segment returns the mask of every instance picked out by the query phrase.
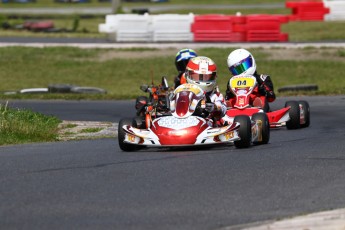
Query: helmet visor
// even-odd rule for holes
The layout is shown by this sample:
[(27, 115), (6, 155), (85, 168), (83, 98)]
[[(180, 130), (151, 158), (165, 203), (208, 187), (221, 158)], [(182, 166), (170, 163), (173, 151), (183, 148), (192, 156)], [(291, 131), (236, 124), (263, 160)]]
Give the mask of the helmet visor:
[(232, 65), (229, 69), (233, 75), (238, 75), (249, 69), (249, 68), (253, 66), (253, 62), (251, 54), (250, 56), (249, 56), (238, 63), (234, 65)]
[(189, 71), (188, 75), (190, 79), (194, 80), (195, 81), (207, 82), (208, 81), (214, 81), (216, 78), (216, 74), (215, 72), (211, 74), (202, 74), (194, 73), (190, 71)]

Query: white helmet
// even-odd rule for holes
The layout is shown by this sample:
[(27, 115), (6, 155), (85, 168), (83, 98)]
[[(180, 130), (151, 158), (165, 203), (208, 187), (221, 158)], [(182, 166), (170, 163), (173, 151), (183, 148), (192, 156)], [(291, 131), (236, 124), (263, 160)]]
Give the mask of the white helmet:
[(188, 83), (197, 85), (198, 86), (206, 92), (210, 92), (214, 90), (216, 86), (217, 70), (216, 64), (213, 61), (213, 60), (207, 57), (203, 56), (199, 56), (191, 59), (190, 60), (187, 65), (185, 73), (185, 76)]
[(236, 49), (230, 53), (227, 60), (227, 64), (229, 69), (233, 76), (239, 75), (240, 74), (244, 74), (253, 75), (256, 71), (256, 63), (254, 58), (252, 54), (248, 51), (244, 49)]

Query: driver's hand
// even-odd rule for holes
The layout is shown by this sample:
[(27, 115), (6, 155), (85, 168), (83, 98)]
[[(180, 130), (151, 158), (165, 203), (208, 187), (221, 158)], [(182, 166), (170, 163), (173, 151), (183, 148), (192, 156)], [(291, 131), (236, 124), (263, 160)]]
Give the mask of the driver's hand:
[(266, 92), (265, 85), (263, 84), (261, 84), (258, 88), (259, 93), (264, 96), (268, 95), (267, 94), (267, 90)]
[(214, 103), (206, 103), (206, 105), (205, 110), (210, 113), (214, 111), (215, 110), (215, 106)]

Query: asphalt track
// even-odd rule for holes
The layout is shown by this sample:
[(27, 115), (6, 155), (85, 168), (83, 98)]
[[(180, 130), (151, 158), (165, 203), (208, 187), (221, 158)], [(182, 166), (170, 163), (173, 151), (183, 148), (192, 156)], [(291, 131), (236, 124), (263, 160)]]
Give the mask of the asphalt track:
[[(213, 148), (179, 149), (146, 149), (139, 152), (125, 153), (120, 150), (116, 138), (50, 143), (42, 143), (0, 147), (0, 214), (0, 229), (151, 229), (242, 229), (245, 224), (296, 216), (297, 215), (345, 207), (345, 147), (344, 138), (345, 134), (344, 109), (345, 96), (297, 97), (280, 98), (271, 105), (273, 109), (283, 107), (285, 100), (298, 99), (308, 100), (311, 107), (311, 127), (298, 130), (272, 129), (270, 144), (261, 146), (254, 146), (248, 149), (236, 149), (232, 146), (217, 146)], [(134, 114), (133, 101), (9, 101), (10, 106), (20, 108), (28, 108), (65, 119), (118, 121), (122, 117)]]

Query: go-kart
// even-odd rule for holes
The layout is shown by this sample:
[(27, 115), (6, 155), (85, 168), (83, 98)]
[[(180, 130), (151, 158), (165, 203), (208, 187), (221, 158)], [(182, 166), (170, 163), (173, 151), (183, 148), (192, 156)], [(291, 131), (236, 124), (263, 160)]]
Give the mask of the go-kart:
[(161, 114), (160, 116), (156, 116), (155, 111), (147, 106), (145, 114), (145, 122), (141, 124), (141, 117), (132, 119), (123, 119), (119, 121), (118, 136), (119, 146), (124, 151), (135, 151), (145, 147), (175, 147), (218, 144), (225, 143), (232, 143), (240, 140), (239, 133), (240, 124), (236, 122), (225, 125), (216, 125), (207, 109), (207, 105), (204, 91), (198, 86), (191, 84), (183, 84), (175, 89), (170, 98), (169, 109), (170, 113)]
[[(286, 101), (284, 108), (273, 111), (264, 112), (264, 105), (263, 100), (265, 100), (264, 96), (261, 97), (254, 93), (253, 92), (257, 85), (256, 77), (249, 75), (244, 76), (240, 75), (230, 78), (230, 88), (235, 96), (235, 100), (231, 103), (228, 102), (228, 108), (227, 115), (230, 119), (241, 114), (248, 116), (253, 120), (260, 120), (264, 121), (268, 119), (269, 127), (272, 128), (278, 128), (284, 126), (288, 129), (297, 129), (303, 127), (308, 127), (310, 123), (310, 108), (308, 102), (304, 101)], [(269, 134), (265, 134), (266, 130), (262, 135), (263, 140), (262, 144), (266, 142)], [(266, 114), (267, 118), (262, 114)]]

